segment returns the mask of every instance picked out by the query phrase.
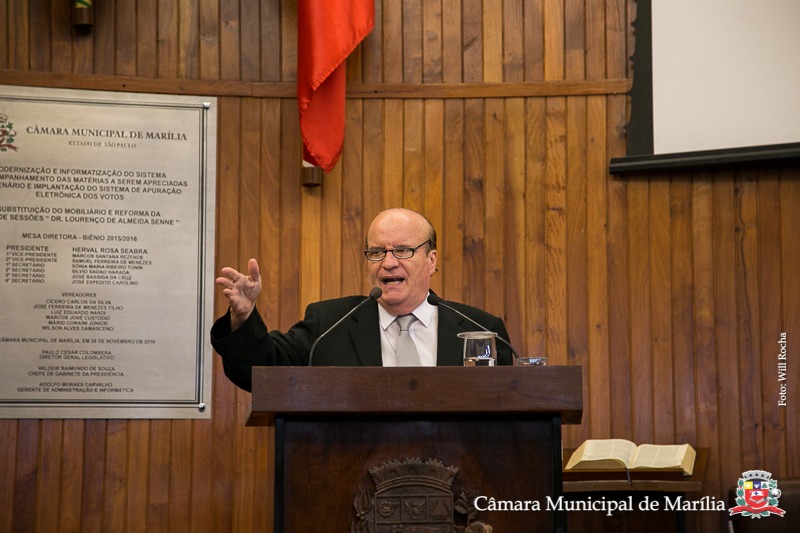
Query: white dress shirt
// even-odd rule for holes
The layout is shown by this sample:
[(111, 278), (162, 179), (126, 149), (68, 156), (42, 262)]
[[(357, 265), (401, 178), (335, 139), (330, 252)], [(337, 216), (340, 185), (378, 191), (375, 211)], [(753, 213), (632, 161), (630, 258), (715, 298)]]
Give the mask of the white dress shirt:
[[(430, 304), (426, 300), (412, 312), (416, 319), (410, 324), (409, 333), (415, 344), (420, 358), (421, 366), (436, 366), (437, 360), (437, 350), (438, 308)], [(396, 316), (392, 315), (378, 304), (381, 333), (381, 345), (383, 366), (397, 366), (396, 345), (400, 332), (399, 323), (395, 320)]]

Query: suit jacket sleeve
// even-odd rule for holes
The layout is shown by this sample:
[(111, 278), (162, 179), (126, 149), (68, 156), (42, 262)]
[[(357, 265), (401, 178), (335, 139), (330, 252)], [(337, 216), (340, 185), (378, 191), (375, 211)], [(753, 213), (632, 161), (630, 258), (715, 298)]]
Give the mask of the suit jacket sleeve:
[(211, 330), (211, 344), (221, 357), (225, 374), (233, 383), (249, 392), (252, 386), (251, 375), (253, 366), (300, 365), (307, 364), (310, 347), (316, 337), (319, 321), (315, 314), (307, 309), (305, 319), (294, 326), (285, 334), (275, 331), (269, 332), (256, 307), (247, 320), (235, 331), (231, 331), (229, 311), (215, 322)]
[[(256, 308), (250, 316), (237, 330), (231, 332), (229, 312), (217, 320), (211, 330), (211, 344), (221, 357), (225, 374), (234, 384), (250, 392), (252, 385), (252, 366), (308, 366), (310, 350), (316, 339), (354, 307), (364, 300), (363, 296), (353, 296), (313, 303), (307, 306), (304, 318), (293, 326), (285, 333), (275, 330), (269, 331)], [(380, 365), (380, 342), (377, 313), (377, 302), (363, 307), (331, 331), (317, 347), (314, 356), (314, 365), (336, 365), (345, 366)]]

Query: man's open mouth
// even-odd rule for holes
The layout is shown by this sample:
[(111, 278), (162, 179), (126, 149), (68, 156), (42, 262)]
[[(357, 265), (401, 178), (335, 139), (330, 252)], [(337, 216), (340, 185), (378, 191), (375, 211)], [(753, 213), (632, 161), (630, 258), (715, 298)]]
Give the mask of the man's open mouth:
[(401, 283), (405, 281), (404, 278), (400, 277), (387, 277), (382, 279), (382, 283), (386, 285), (396, 285)]

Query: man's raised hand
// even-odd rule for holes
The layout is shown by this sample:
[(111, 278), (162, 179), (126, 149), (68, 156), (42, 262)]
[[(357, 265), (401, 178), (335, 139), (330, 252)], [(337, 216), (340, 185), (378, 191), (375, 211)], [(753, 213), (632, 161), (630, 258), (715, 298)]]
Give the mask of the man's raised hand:
[(256, 260), (252, 258), (248, 262), (247, 268), (249, 275), (245, 275), (230, 267), (224, 267), (221, 271), (221, 276), (215, 279), (215, 283), (223, 288), (223, 295), (227, 298), (231, 312), (231, 327), (233, 331), (249, 317), (255, 306), (257, 297), (261, 290), (261, 282), (259, 266)]

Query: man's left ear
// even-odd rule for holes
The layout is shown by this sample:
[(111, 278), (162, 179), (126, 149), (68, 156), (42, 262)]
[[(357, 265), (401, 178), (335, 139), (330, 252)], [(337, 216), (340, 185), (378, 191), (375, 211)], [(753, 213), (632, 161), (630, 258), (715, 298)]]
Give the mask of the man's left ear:
[(438, 261), (438, 254), (436, 250), (431, 250), (428, 255), (432, 262), (433, 268), (432, 276), (438, 269), (437, 267)]

